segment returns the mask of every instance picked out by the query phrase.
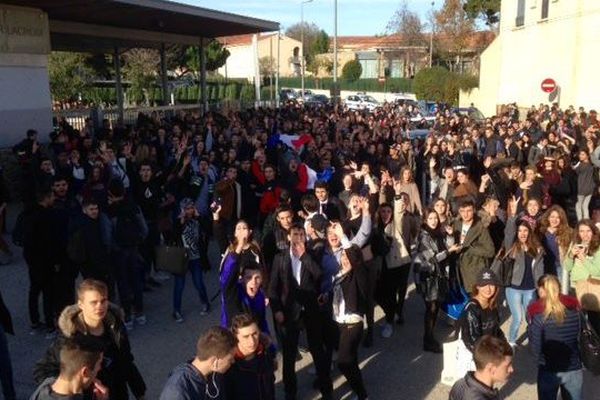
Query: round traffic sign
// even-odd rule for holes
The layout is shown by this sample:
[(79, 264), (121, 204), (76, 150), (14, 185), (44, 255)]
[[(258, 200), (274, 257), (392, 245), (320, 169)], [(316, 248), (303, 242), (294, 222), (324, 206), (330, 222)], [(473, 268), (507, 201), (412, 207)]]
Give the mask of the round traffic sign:
[(551, 93), (555, 91), (557, 86), (555, 81), (551, 78), (547, 78), (542, 81), (541, 86), (541, 90), (546, 93)]

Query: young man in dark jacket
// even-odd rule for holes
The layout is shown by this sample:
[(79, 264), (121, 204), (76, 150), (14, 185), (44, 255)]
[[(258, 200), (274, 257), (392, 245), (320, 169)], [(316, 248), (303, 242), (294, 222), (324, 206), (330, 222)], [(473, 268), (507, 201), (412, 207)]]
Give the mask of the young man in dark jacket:
[(59, 244), (56, 232), (56, 220), (52, 208), (54, 201), (54, 193), (47, 187), (37, 193), (37, 201), (26, 220), (24, 232), (23, 255), (28, 266), (30, 282), (29, 295), (29, 315), (31, 323), (32, 333), (42, 329), (38, 307), (38, 299), (41, 293), (43, 297), (43, 312), (48, 333), (54, 333), (55, 319), (57, 312), (53, 284), (56, 278), (58, 265), (60, 261)]
[(84, 392), (89, 391), (94, 399), (101, 400), (109, 400), (109, 391), (96, 377), (101, 368), (103, 358), (102, 349), (91, 347), (74, 340), (71, 340), (64, 343), (60, 351), (60, 372), (57, 378), (48, 378), (41, 383), (29, 399), (32, 400), (54, 400), (58, 399), (69, 400), (79, 400), (83, 398)]
[(143, 298), (144, 272), (142, 259), (139, 248), (147, 236), (148, 228), (140, 208), (136, 205), (126, 193), (121, 181), (113, 180), (109, 186), (109, 202), (108, 215), (111, 221), (111, 253), (116, 270), (115, 277), (116, 277), (120, 303), (125, 313), (125, 326), (129, 329), (133, 329), (133, 320), (143, 326), (146, 322), (146, 318), (143, 312)]
[(476, 368), (476, 371), (470, 371), (461, 379), (454, 384), (449, 395), (449, 400), (501, 400), (497, 389), (493, 387), (496, 385), (505, 382), (513, 372), (512, 360), (513, 354), (511, 346), (503, 339), (488, 335), (483, 335), (476, 344), (473, 356)]
[(78, 288), (78, 303), (68, 307), (63, 311), (58, 321), (58, 325), (60, 329), (59, 336), (49, 348), (43, 358), (37, 362), (34, 368), (34, 379), (39, 385), (46, 379), (58, 376), (60, 372), (60, 352), (66, 342), (74, 340), (87, 346), (98, 346), (103, 350), (104, 358), (101, 369), (98, 373), (98, 379), (110, 390), (110, 398), (115, 400), (128, 399), (129, 388), (137, 400), (143, 399), (146, 391), (146, 385), (134, 361), (127, 333), (123, 323), (123, 316), (121, 310), (116, 306), (108, 302), (108, 290), (103, 282), (88, 279), (83, 281)]
[(0, 294), (0, 383), (5, 400), (16, 400), (16, 395), (13, 380), (12, 366), (5, 333), (14, 334), (11, 316), (9, 311), (4, 303), (1, 293)]
[(298, 349), (298, 339), (301, 326), (305, 327), (310, 352), (314, 361), (321, 392), (324, 399), (330, 399), (332, 395), (332, 382), (329, 374), (330, 368), (326, 361), (322, 335), (323, 326), (317, 298), (321, 291), (321, 269), (306, 250), (306, 235), (302, 226), (293, 226), (289, 231), (290, 249), (279, 253), (274, 258), (269, 289), (271, 305), (275, 321), (279, 329), (283, 354), (283, 377), (286, 400), (295, 400), (297, 395), (297, 380), (295, 370), (295, 362)]
[(231, 332), (221, 327), (211, 327), (198, 340), (196, 347), (196, 355), (193, 360), (177, 366), (171, 373), (160, 396), (160, 400), (225, 400), (225, 388), (223, 384), (223, 376), (234, 362), (234, 354), (236, 350), (236, 338)]

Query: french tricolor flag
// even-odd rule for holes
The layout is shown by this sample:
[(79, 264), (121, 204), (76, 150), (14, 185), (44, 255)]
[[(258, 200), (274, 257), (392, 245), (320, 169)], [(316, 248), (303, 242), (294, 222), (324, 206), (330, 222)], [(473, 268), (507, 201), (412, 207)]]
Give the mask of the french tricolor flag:
[(281, 134), (277, 133), (269, 137), (267, 144), (268, 147), (275, 147), (278, 143), (282, 143), (299, 153), (302, 150), (304, 146), (313, 140), (312, 136), (308, 134), (297, 135)]

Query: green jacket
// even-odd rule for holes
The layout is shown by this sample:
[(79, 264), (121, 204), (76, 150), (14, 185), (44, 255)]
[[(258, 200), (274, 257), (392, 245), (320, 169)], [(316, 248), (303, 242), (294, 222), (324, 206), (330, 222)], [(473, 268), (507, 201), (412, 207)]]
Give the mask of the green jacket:
[[(464, 289), (469, 293), (471, 293), (481, 271), (488, 267), (495, 254), (495, 248), (488, 230), (480, 220), (476, 219), (468, 232), (462, 245), (463, 246), (458, 256), (458, 268)], [(462, 221), (458, 220), (454, 225), (455, 237), (456, 243), (460, 243), (460, 234), (462, 226)]]
[(570, 272), (570, 278), (571, 282), (576, 283), (577, 281), (586, 279), (590, 276), (597, 279), (600, 279), (600, 248), (593, 255), (589, 256), (582, 262), (575, 262), (575, 259), (571, 256), (569, 252), (563, 263), (564, 268)]

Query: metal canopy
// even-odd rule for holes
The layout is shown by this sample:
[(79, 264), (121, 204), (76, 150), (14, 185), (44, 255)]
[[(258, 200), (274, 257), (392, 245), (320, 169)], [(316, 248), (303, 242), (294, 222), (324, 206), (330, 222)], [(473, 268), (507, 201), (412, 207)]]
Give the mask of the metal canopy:
[(106, 50), (116, 47), (160, 47), (161, 43), (198, 44), (200, 38), (207, 38), (278, 30), (280, 23), (253, 18), (162, 0), (0, 0), (0, 3), (40, 9), (49, 14), (51, 39), (53, 50), (87, 51), (92, 50)]

